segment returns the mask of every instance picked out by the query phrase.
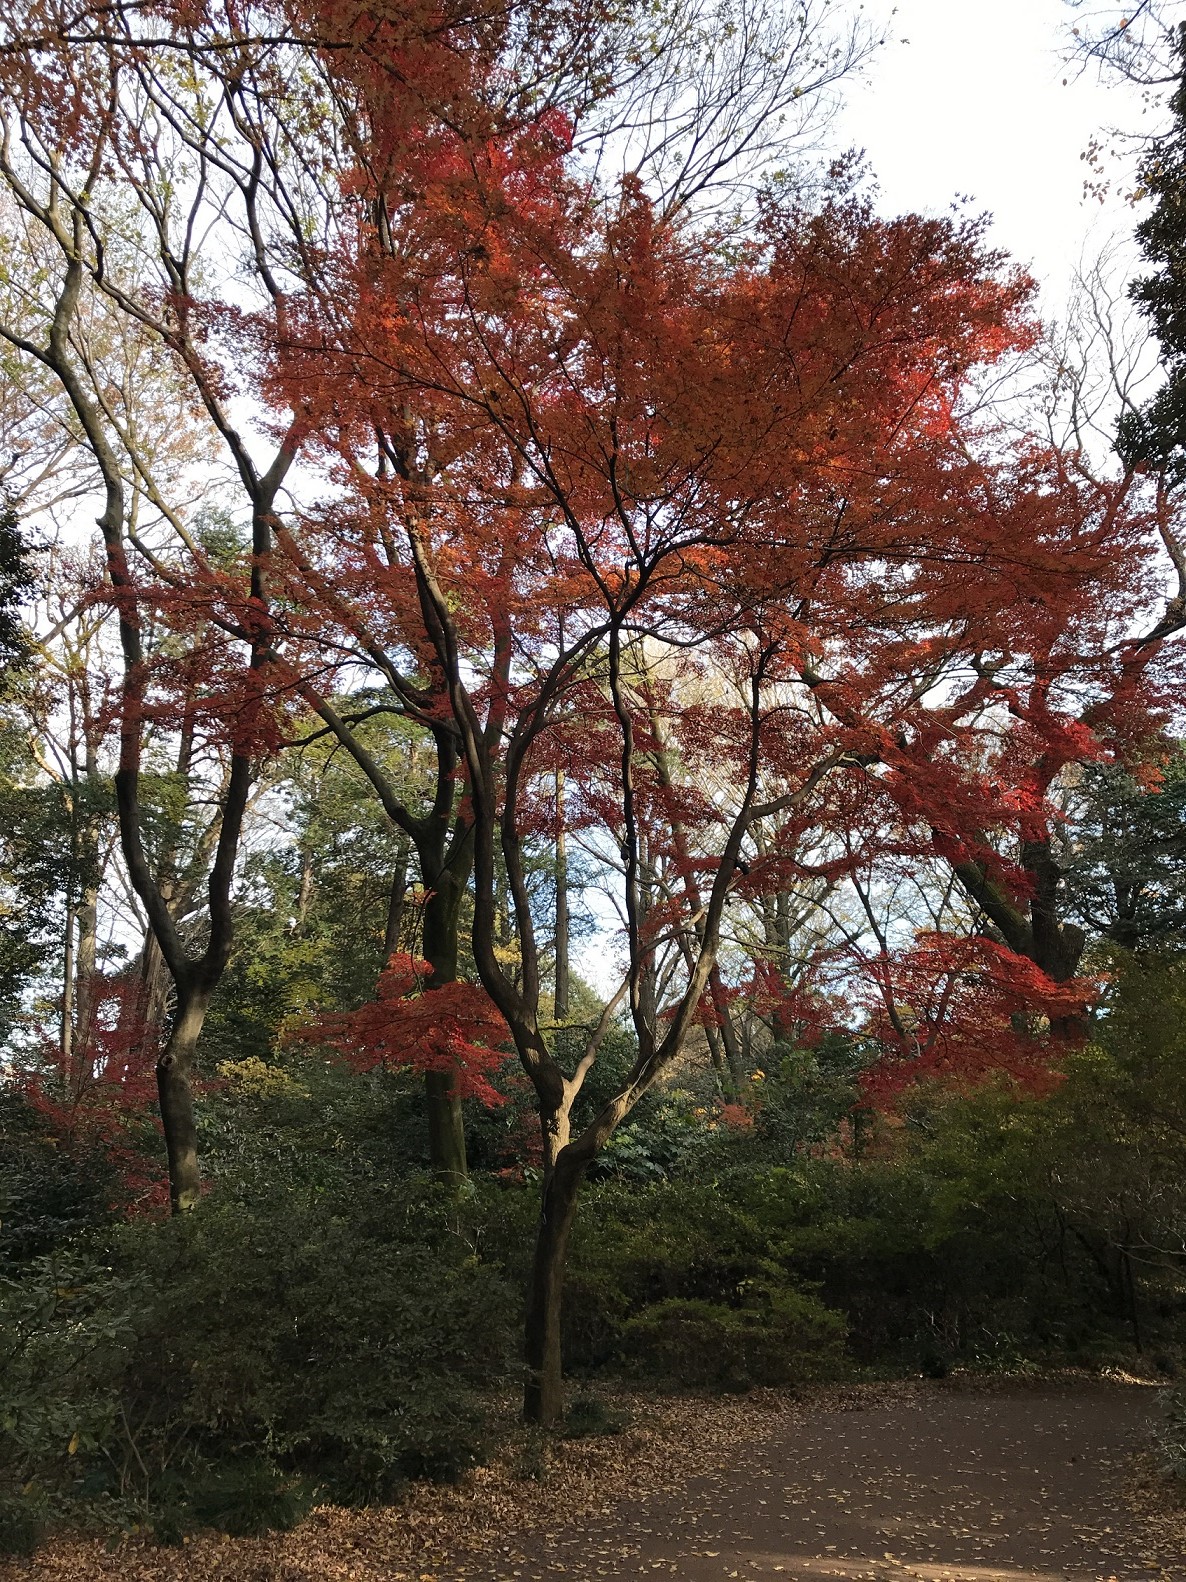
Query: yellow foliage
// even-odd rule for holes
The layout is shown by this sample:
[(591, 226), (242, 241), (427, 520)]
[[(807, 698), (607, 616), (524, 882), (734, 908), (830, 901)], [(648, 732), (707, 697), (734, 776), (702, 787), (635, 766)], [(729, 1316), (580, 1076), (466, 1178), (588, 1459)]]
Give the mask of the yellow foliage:
[(256, 1055), (239, 1061), (221, 1061), (216, 1068), (218, 1075), (228, 1086), (234, 1096), (245, 1098), (309, 1097), (307, 1088), (287, 1070), (269, 1064)]

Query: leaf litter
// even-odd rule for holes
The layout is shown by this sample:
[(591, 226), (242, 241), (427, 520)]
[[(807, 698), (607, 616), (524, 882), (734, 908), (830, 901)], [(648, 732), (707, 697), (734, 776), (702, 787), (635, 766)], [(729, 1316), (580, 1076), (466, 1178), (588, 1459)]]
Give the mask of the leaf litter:
[[(998, 1512), (977, 1522), (975, 1508), (949, 1503), (950, 1488), (903, 1510), (893, 1546), (865, 1559), (838, 1551), (824, 1504), (851, 1520), (852, 1492), (832, 1489), (808, 1467), (786, 1465), (786, 1447), (801, 1441), (817, 1419), (830, 1413), (875, 1412), (880, 1423), (958, 1394), (992, 1396), (993, 1381), (902, 1381), (811, 1388), (800, 1392), (758, 1389), (744, 1396), (674, 1397), (622, 1390), (598, 1392), (624, 1426), (616, 1433), (579, 1438), (548, 1437), (514, 1424), (515, 1406), (505, 1402), (506, 1437), (496, 1458), (455, 1485), (414, 1484), (396, 1505), (368, 1508), (318, 1507), (292, 1531), (250, 1540), (203, 1532), (172, 1548), (156, 1546), (146, 1534), (126, 1534), (113, 1543), (93, 1538), (57, 1538), (32, 1557), (0, 1564), (2, 1582), (494, 1582), (530, 1582), (535, 1576), (589, 1578), (795, 1575), (908, 1579), (989, 1578), (985, 1534), (1003, 1536)], [(1125, 1567), (1117, 1576), (1182, 1579), (1186, 1574), (1186, 1512), (1148, 1453), (1127, 1457), (1113, 1478), (1115, 1502), (1083, 1535), (1085, 1543), (1117, 1530), (1140, 1571)], [(781, 1499), (811, 1527), (813, 1555), (776, 1553), (764, 1536), (736, 1526), (722, 1537), (732, 1479), (768, 1479), (774, 1470), (779, 1499), (755, 1501), (756, 1515), (764, 1525), (789, 1519), (775, 1510)], [(666, 1509), (693, 1484), (708, 1489), (714, 1510), (697, 1511), (698, 1494), (678, 1516), (681, 1558), (652, 1552)], [(980, 1562), (968, 1570), (938, 1561), (934, 1534), (969, 1545)], [(952, 1479), (976, 1470), (975, 1451), (949, 1470)], [(1085, 1575), (1104, 1582), (1114, 1573), (1060, 1570), (1046, 1576)], [(1059, 1469), (1024, 1468), (1053, 1484)], [(644, 1516), (652, 1501), (660, 1506), (653, 1533)], [(1041, 1571), (1011, 1569), (1000, 1576), (1038, 1578)], [(635, 1516), (628, 1525), (620, 1517), (627, 1505)]]

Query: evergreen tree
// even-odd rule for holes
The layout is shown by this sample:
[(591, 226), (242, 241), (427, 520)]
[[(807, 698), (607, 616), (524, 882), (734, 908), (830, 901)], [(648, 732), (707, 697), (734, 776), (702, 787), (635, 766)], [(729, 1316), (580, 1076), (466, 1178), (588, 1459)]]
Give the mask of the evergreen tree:
[(1179, 25), (1177, 44), (1179, 74), (1169, 102), (1173, 122), (1164, 135), (1153, 142), (1141, 166), (1141, 184), (1154, 201), (1153, 211), (1138, 225), (1136, 234), (1145, 258), (1154, 266), (1154, 272), (1134, 282), (1130, 294), (1150, 320), (1162, 348), (1166, 372), (1166, 383), (1143, 409), (1126, 412), (1119, 421), (1118, 446), (1126, 463), (1162, 466), (1175, 481), (1186, 478), (1186, 23)]
[(26, 549), (19, 530), (17, 512), (10, 502), (4, 501), (0, 506), (0, 691), (11, 673), (27, 656), (27, 639), (19, 614), (19, 602), (31, 586), (31, 577), (26, 558)]

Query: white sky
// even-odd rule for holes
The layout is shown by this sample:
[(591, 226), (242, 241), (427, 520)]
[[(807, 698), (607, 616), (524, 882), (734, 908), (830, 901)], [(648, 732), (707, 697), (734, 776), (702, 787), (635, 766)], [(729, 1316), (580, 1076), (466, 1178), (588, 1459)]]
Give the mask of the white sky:
[(946, 213), (955, 198), (969, 197), (971, 213), (992, 212), (992, 240), (1030, 268), (1042, 285), (1044, 308), (1056, 311), (1085, 247), (1090, 254), (1111, 237), (1130, 234), (1136, 217), (1116, 190), (1106, 204), (1082, 197), (1086, 166), (1080, 158), (1092, 137), (1111, 126), (1142, 127), (1141, 107), (1134, 89), (1113, 79), (1100, 83), (1094, 65), (1082, 71), (1060, 58), (1075, 18), (1065, 0), (898, 0), (867, 0), (863, 10), (877, 24), (888, 25), (892, 38), (867, 68), (867, 80), (851, 88), (834, 136), (842, 144), (862, 146), (882, 189), (883, 210)]

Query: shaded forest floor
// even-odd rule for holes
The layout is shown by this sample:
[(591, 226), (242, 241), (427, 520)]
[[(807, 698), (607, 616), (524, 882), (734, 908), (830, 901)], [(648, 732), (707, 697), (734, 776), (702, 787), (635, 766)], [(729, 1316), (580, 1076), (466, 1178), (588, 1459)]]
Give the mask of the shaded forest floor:
[(402, 1506), (366, 1511), (318, 1509), (294, 1531), (257, 1540), (204, 1536), (167, 1550), (132, 1537), (115, 1547), (58, 1541), (32, 1559), (8, 1563), (0, 1574), (24, 1582), (85, 1582), (101, 1578), (148, 1582), (539, 1582), (583, 1578), (679, 1577), (684, 1582), (779, 1576), (789, 1582), (828, 1577), (856, 1582), (1134, 1582), (1138, 1579), (1186, 1578), (1186, 1512), (1176, 1507), (1147, 1450), (1155, 1391), (1147, 1385), (1082, 1379), (1038, 1383), (958, 1381), (829, 1387), (795, 1396), (771, 1390), (722, 1399), (616, 1396), (612, 1405), (628, 1419), (617, 1434), (547, 1441), (519, 1432), (499, 1459), (454, 1488), (418, 1486)]

